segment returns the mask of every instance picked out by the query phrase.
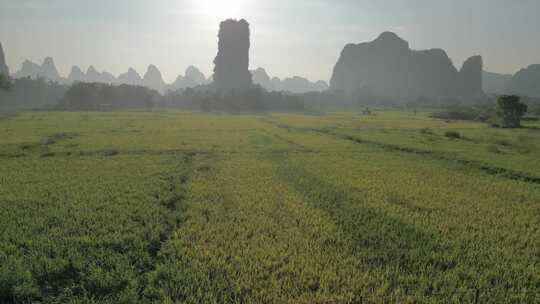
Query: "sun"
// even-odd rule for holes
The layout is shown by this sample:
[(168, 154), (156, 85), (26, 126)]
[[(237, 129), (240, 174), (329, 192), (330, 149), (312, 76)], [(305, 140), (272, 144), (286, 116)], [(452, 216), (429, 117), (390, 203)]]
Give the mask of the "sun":
[(201, 10), (206, 14), (214, 17), (227, 18), (240, 18), (244, 8), (246, 0), (195, 0)]

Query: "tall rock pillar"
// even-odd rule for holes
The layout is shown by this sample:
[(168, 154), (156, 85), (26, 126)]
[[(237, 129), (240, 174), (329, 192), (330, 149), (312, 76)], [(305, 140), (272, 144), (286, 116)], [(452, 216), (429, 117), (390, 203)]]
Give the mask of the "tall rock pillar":
[(9, 69), (6, 63), (4, 52), (2, 46), (1, 42), (0, 45), (0, 74), (2, 74), (9, 77)]
[(248, 90), (253, 85), (252, 78), (249, 67), (250, 32), (249, 23), (245, 20), (235, 20), (229, 19), (221, 23), (218, 38), (219, 38), (218, 53), (214, 61), (215, 66), (213, 79), (216, 87), (219, 92), (225, 92), (233, 91), (240, 92)]
[(459, 92), (462, 97), (477, 97), (483, 95), (482, 82), (483, 61), (481, 56), (473, 56), (466, 60), (463, 65), (459, 73), (459, 81), (460, 83)]

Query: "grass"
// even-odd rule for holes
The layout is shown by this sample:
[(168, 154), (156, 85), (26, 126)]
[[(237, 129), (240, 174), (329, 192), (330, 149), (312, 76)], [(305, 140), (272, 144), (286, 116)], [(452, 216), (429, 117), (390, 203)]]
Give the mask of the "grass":
[[(313, 115), (276, 114), (265, 116), (200, 114), (177, 112), (123, 112), (115, 113), (21, 113), (0, 119), (0, 219), (0, 303), (349, 303), (473, 303), (478, 293), (480, 303), (535, 303), (540, 295), (540, 141), (537, 122), (527, 122), (529, 128), (517, 130), (492, 129), (477, 123), (435, 120), (424, 113), (379, 112), (369, 117), (348, 113)], [(447, 132), (459, 132), (460, 140), (445, 138)]]

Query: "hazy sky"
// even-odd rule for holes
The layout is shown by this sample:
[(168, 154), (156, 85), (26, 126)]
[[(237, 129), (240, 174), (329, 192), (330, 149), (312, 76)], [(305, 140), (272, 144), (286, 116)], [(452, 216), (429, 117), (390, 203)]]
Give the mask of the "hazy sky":
[(133, 67), (143, 75), (148, 64), (156, 64), (167, 81), (172, 81), (190, 65), (196, 65), (208, 76), (213, 68), (212, 62), (217, 50), (217, 33), (219, 22), (227, 17), (246, 18), (251, 24), (252, 35), (251, 68), (263, 67), (273, 76), (303, 75), (313, 80), (328, 80), (340, 52), (346, 43), (370, 41), (386, 30), (394, 31), (407, 40), (413, 49), (444, 48), (458, 67), (471, 55), (480, 54), (484, 57), (485, 69), (489, 71), (511, 73), (532, 63), (540, 63), (540, 0), (294, 0), (8, 0), (0, 0), (0, 38), (5, 50), (8, 64), (12, 71), (18, 70), (25, 58), (40, 63), (46, 55), (53, 57), (62, 75), (68, 75), (72, 65), (78, 65), (85, 70), (90, 65), (117, 74), (127, 71), (128, 67)]

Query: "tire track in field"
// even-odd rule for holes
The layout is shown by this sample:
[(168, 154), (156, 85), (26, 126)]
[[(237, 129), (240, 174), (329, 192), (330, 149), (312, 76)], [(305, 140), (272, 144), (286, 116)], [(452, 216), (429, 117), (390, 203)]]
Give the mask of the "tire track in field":
[[(504, 299), (504, 303), (510, 303), (533, 299), (537, 293), (534, 288), (539, 285), (534, 280), (527, 284), (511, 284), (503, 280), (485, 280), (491, 276), (492, 269), (484, 265), (494, 262), (488, 254), (479, 260), (462, 254), (462, 243), (456, 244), (443, 234), (432, 232), (389, 214), (363, 197), (362, 190), (343, 184), (331, 182), (326, 175), (315, 174), (308, 168), (309, 164), (297, 163), (284, 154), (273, 159), (278, 165), (278, 175), (304, 196), (306, 202), (313, 207), (321, 210), (352, 239), (354, 258), (360, 261), (363, 272), (369, 273), (370, 283), (376, 282), (372, 287), (374, 291), (370, 294), (380, 303), (384, 299), (393, 302), (404, 302), (408, 296), (417, 299), (423, 299), (430, 303), (446, 302), (450, 299), (459, 302), (467, 302), (474, 291), (480, 290), (484, 296)], [(508, 278), (516, 274), (531, 278), (535, 277), (533, 269), (517, 266), (508, 270)], [(496, 249), (498, 244), (492, 243), (492, 249)]]
[(247, 158), (243, 155), (227, 155), (206, 173), (198, 174), (190, 189), (189, 221), (180, 227), (160, 255), (160, 265), (154, 276), (154, 286), (161, 297), (156, 300), (164, 302), (199, 303), (357, 303), (353, 300), (367, 289), (365, 281), (357, 278), (365, 276), (359, 269), (357, 260), (352, 259), (350, 242), (333, 222), (327, 218), (324, 212), (306, 205), (299, 193), (277, 178), (275, 162), (266, 159), (262, 160), (256, 157)]
[(268, 119), (259, 119), (262, 121), (275, 126), (279, 128), (287, 130), (308, 131), (337, 138), (342, 140), (346, 140), (358, 144), (362, 144), (380, 148), (387, 151), (404, 153), (408, 154), (423, 155), (431, 157), (435, 159), (451, 162), (485, 172), (490, 175), (494, 175), (512, 180), (520, 181), (533, 184), (540, 184), (540, 177), (531, 175), (521, 172), (505, 168), (492, 166), (486, 164), (478, 161), (470, 160), (459, 158), (450, 157), (442, 153), (433, 151), (413, 148), (362, 139), (362, 138), (350, 135), (338, 133), (334, 131), (327, 129), (308, 128), (296, 127), (284, 124)]
[[(360, 261), (364, 272), (371, 273), (374, 278), (383, 279), (371, 286), (374, 295), (381, 298), (390, 298), (403, 296), (404, 289), (411, 289), (406, 294), (412, 293), (416, 296), (431, 297), (441, 296), (431, 280), (426, 280), (426, 274), (430, 274), (433, 280), (437, 274), (451, 271), (457, 266), (457, 262), (442, 253), (450, 249), (446, 246), (439, 242), (434, 235), (430, 235), (413, 225), (404, 222), (397, 218), (387, 215), (383, 211), (366, 205), (359, 193), (352, 189), (343, 188), (326, 182), (323, 178), (313, 175), (304, 168), (287, 160), (285, 155), (274, 160), (279, 164), (278, 173), (282, 180), (290, 185), (303, 196), (310, 206), (325, 212), (333, 222), (353, 240), (355, 258)], [(399, 277), (400, 273), (414, 274), (415, 280), (405, 277)], [(381, 295), (376, 292), (383, 285), (389, 286)], [(424, 276), (423, 280), (417, 279)]]
[(190, 207), (187, 195), (187, 189), (191, 180), (194, 170), (196, 170), (196, 165), (198, 153), (192, 152), (193, 153), (177, 154), (174, 160), (177, 164), (175, 169), (172, 174), (165, 174), (161, 177), (167, 182), (167, 187), (158, 202), (169, 211), (169, 216), (164, 220), (166, 227), (160, 236), (158, 240), (150, 244), (148, 249), (151, 259), (151, 264), (140, 274), (143, 279), (143, 283), (140, 289), (140, 298), (147, 300), (155, 300), (156, 296), (152, 287), (152, 276), (156, 271), (158, 267), (160, 253), (173, 236), (175, 231), (179, 229), (187, 219), (186, 215)]

